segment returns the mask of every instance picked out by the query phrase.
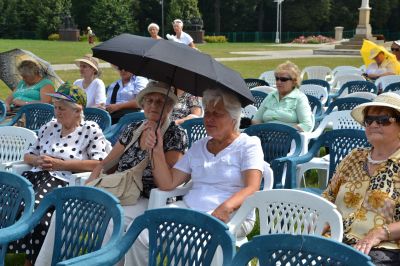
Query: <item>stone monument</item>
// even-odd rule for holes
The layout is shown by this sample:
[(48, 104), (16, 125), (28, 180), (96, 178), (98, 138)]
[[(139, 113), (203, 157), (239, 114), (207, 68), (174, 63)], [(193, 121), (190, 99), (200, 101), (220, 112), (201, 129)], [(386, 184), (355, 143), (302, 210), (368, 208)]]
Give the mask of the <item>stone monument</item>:
[(59, 31), (60, 36), (60, 40), (67, 41), (79, 41), (80, 34), (69, 12), (65, 12), (63, 16), (62, 15), (62, 20), (63, 22)]
[(196, 43), (202, 43), (204, 42), (204, 38), (203, 21), (201, 18), (193, 18), (191, 19), (185, 20), (185, 29), (184, 31), (190, 35), (193, 38), (193, 42)]

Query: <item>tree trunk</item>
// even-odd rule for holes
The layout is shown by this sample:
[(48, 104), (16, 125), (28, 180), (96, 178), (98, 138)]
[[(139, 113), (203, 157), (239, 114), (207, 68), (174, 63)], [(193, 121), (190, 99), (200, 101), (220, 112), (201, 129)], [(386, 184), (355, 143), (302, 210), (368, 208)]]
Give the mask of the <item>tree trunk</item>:
[(257, 25), (258, 32), (263, 32), (264, 20), (264, 15), (265, 17), (264, 10), (264, 0), (260, 0), (258, 6), (258, 27)]
[(214, 25), (215, 26), (214, 29), (215, 33), (219, 34), (220, 32), (221, 26), (221, 22), (220, 5), (220, 0), (215, 0), (214, 5), (214, 20), (215, 18)]

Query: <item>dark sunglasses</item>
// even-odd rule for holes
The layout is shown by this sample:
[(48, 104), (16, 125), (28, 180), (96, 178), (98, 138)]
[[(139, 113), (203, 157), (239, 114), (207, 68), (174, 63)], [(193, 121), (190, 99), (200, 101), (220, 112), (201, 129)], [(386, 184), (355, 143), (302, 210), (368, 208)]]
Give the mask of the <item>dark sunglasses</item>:
[(391, 48), (391, 51), (394, 52), (399, 52), (400, 50), (400, 48)]
[(290, 80), (292, 80), (292, 78), (284, 77), (279, 77), (275, 76), (275, 80), (278, 81), (278, 80), (282, 82), (286, 82)]
[(390, 116), (385, 115), (383, 116), (365, 116), (364, 120), (364, 124), (365, 126), (369, 126), (374, 122), (376, 122), (378, 125), (387, 126), (394, 122), (398, 121), (398, 118), (394, 117), (390, 117)]

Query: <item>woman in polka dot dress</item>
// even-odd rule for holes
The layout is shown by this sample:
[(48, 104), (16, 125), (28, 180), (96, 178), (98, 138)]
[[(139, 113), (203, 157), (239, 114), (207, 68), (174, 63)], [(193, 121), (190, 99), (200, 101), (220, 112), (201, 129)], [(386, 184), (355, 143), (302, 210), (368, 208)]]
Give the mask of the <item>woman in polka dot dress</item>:
[[(111, 145), (105, 138), (100, 128), (95, 122), (83, 120), (83, 107), (86, 106), (86, 95), (84, 90), (79, 87), (66, 83), (60, 87), (55, 94), (48, 94), (53, 97), (56, 118), (45, 125), (40, 129), (36, 143), (30, 147), (24, 157), (24, 162), (33, 166), (31, 170), (21, 174), (26, 177), (33, 185), (35, 193), (35, 208), (37, 206), (46, 193), (50, 192), (57, 187), (62, 187), (66, 186), (72, 173), (79, 172), (91, 171), (98, 165), (101, 160), (105, 158), (111, 149)], [(52, 211), (46, 215), (38, 226), (29, 234), (22, 239), (10, 244), (9, 249), (10, 252), (27, 254), (27, 260), (34, 264), (43, 242), (50, 222)]]

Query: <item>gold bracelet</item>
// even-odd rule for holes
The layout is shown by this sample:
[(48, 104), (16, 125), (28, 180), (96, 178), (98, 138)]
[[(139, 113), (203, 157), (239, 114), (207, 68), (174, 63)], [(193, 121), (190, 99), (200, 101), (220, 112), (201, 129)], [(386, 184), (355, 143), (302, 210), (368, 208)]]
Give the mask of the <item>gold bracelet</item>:
[(387, 237), (388, 239), (386, 240), (390, 241), (391, 237), (391, 233), (389, 229), (387, 224), (383, 224), (385, 225), (382, 225), (382, 227), (385, 231), (387, 235)]

